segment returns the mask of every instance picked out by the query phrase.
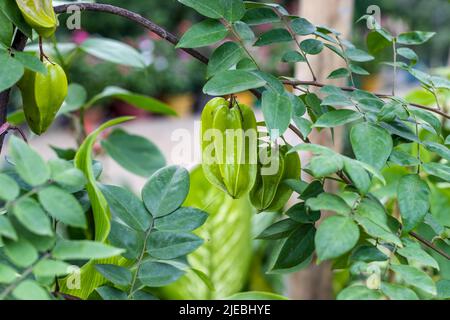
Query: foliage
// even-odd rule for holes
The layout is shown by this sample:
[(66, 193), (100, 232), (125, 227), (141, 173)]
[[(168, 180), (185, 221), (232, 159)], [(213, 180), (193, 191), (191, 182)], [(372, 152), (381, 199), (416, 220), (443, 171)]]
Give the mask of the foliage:
[[(261, 101), (264, 121), (257, 124), (265, 144), (286, 149), (287, 156), (300, 152), (311, 154), (309, 162), (301, 168), (308, 180), (301, 180), (298, 173), (264, 181), (264, 192), (278, 189), (298, 195), (296, 202), (259, 234), (258, 238), (273, 244), (268, 273), (290, 273), (314, 262), (331, 261), (336, 274), (347, 274), (336, 299), (444, 299), (448, 297), (449, 264), (449, 204), (450, 160), (447, 106), (439, 99), (450, 90), (450, 80), (415, 69), (417, 54), (410, 48), (425, 43), (435, 35), (431, 32), (414, 31), (395, 35), (381, 28), (368, 35), (368, 53), (342, 38), (339, 32), (291, 15), (281, 5), (239, 0), (179, 0), (206, 18), (191, 27), (179, 41), (178, 49), (216, 46), (208, 64), (204, 94), (230, 96), (230, 107), (234, 104), (236, 92), (251, 90)], [(11, 136), (8, 152), (10, 166), (0, 177), (2, 206), (0, 218), (0, 266), (1, 298), (46, 299), (68, 294), (85, 299), (154, 299), (158, 296), (176, 298), (281, 298), (273, 295), (255, 292), (236, 294), (243, 287), (251, 253), (249, 241), (251, 209), (246, 194), (236, 201), (203, 181), (202, 172), (196, 169), (189, 178), (188, 170), (175, 166), (164, 167), (165, 161), (156, 147), (143, 138), (116, 129), (102, 144), (107, 153), (123, 167), (148, 179), (139, 197), (120, 186), (103, 185), (100, 181), (101, 166), (94, 158), (94, 145), (105, 129), (132, 119), (127, 117), (111, 120), (86, 137), (81, 129), (79, 150), (56, 150), (59, 158), (46, 162), (23, 141)], [(392, 95), (379, 95), (355, 88), (353, 76), (369, 74), (360, 64), (376, 59), (377, 49), (394, 47), (391, 67), (405, 70), (418, 80), (425, 91), (434, 98), (435, 107), (426, 107), (396, 95), (395, 80)], [(103, 98), (114, 97), (149, 111), (171, 115), (173, 111), (160, 101), (111, 86), (90, 99), (81, 85), (72, 83), (60, 114), (75, 117), (83, 129), (82, 112)], [(146, 62), (136, 50), (122, 43), (106, 39), (93, 39), (77, 47), (68, 46), (66, 52), (84, 52), (99, 59), (138, 69), (146, 69)], [(315, 81), (305, 81), (266, 73), (252, 52), (261, 47), (280, 45), (295, 44), (284, 52), (281, 62), (306, 63)], [(39, 62), (21, 54), (17, 48), (10, 50), (11, 37), (2, 36), (0, 90), (12, 87), (21, 79), (25, 69), (39, 68)], [(319, 55), (329, 49), (342, 59), (346, 66), (333, 71), (328, 78), (345, 78), (353, 86), (344, 88), (318, 83), (309, 61), (312, 56)], [(313, 131), (333, 130), (341, 125), (348, 128), (351, 152), (345, 154), (311, 142)], [(31, 38), (31, 31), (13, 2), (6, 1), (0, 6), (7, 32), (14, 25)], [(291, 147), (283, 140), (287, 130), (292, 130), (303, 142)], [(222, 131), (246, 118), (241, 110), (220, 127)], [(326, 186), (326, 180), (338, 181), (341, 189), (332, 193)], [(57, 57), (63, 46), (59, 42), (51, 53)], [(77, 272), (68, 272), (70, 263), (81, 267)], [(226, 183), (236, 186), (236, 177), (228, 176)], [(272, 27), (261, 32), (256, 26), (267, 24)], [(286, 205), (287, 198), (276, 205), (277, 209)], [(231, 150), (221, 149), (220, 154), (229, 155)], [(78, 273), (81, 286), (75, 287)], [(13, 129), (9, 124), (3, 133)]]

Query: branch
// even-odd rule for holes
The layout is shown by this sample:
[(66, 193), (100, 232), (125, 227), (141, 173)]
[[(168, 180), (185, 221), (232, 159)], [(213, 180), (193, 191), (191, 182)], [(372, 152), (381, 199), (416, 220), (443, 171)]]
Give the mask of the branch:
[[(327, 84), (322, 83), (315, 81), (290, 80), (284, 79), (283, 83), (291, 86), (308, 85), (319, 87), (323, 87), (327, 85)], [(425, 106), (418, 104), (413, 103), (409, 103), (411, 106), (433, 112), (442, 116), (448, 119), (450, 119), (450, 115), (447, 114), (439, 109)], [(352, 87), (344, 86), (342, 87), (337, 87), (344, 91), (348, 91), (351, 92), (359, 89)], [(389, 98), (394, 96), (387, 94), (376, 93), (372, 93), (375, 95), (380, 98)]]
[(423, 238), (414, 232), (409, 232), (409, 234), (423, 244), (436, 252), (444, 257), (448, 260), (450, 260), (450, 255), (441, 249), (437, 247), (433, 244), (427, 240)]
[[(11, 88), (6, 90), (0, 93), (0, 127), (5, 126), (7, 119), (7, 108), (9, 100)], [(26, 44), (27, 38), (22, 32), (18, 30), (15, 36), (13, 41), (12, 48), (17, 51), (23, 51)], [(0, 153), (1, 153), (4, 140), (5, 134), (0, 134)]]
[[(163, 39), (174, 45), (178, 43), (179, 39), (174, 35), (151, 21), (145, 18), (138, 14), (122, 8), (113, 6), (112, 5), (93, 3), (74, 3), (70, 4), (62, 5), (54, 7), (56, 14), (67, 13), (67, 9), (74, 6), (78, 7), (82, 11), (89, 11), (110, 13), (115, 15), (120, 16), (139, 24), (149, 30), (161, 37)], [(180, 49), (198, 60), (206, 64), (208, 63), (208, 59), (198, 51), (191, 49)]]
[[(177, 37), (163, 28), (138, 14), (122, 8), (113, 6), (112, 5), (93, 3), (77, 3), (76, 6), (82, 11), (93, 11), (109, 13), (123, 17), (136, 23), (151, 31), (165, 40), (176, 46), (180, 40)], [(195, 49), (189, 49), (179, 48), (204, 64), (208, 64), (209, 59)], [(67, 8), (74, 5), (72, 4), (56, 6), (54, 9), (56, 13), (67, 13)], [(301, 139), (306, 142), (310, 141), (303, 136), (299, 130), (295, 126), (291, 125), (288, 127)], [(256, 90), (249, 90), (254, 94), (256, 98), (260, 99), (261, 93)]]

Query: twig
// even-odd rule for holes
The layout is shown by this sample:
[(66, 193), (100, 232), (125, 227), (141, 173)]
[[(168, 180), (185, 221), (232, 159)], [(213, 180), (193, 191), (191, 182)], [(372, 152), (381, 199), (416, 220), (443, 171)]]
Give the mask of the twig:
[(448, 260), (450, 260), (450, 255), (430, 242), (414, 232), (409, 232), (409, 234), (423, 244), (436, 252), (444, 257)]
[(312, 77), (315, 82), (317, 79), (311, 64), (307, 56), (307, 55), (301, 47), (300, 42), (299, 42), (296, 34), (292, 28), (290, 23), (290, 19), (283, 15), (276, 7), (272, 7), (272, 9), (275, 13), (280, 19), (287, 30), (290, 34), (297, 46), (300, 51), (305, 59), (305, 61), (310, 71)]
[[(10, 89), (8, 89), (0, 93), (0, 126), (4, 125), (6, 123), (7, 119), (7, 108), (9, 100), (10, 93)], [(27, 39), (27, 38), (22, 32), (18, 30), (15, 35), (13, 43), (12, 48), (17, 51), (22, 51), (25, 47)], [(1, 153), (4, 140), (4, 135), (0, 135), (0, 153)]]
[[(292, 86), (308, 85), (318, 87), (324, 87), (328, 85), (326, 84), (315, 81), (312, 81), (294, 80), (284, 79), (282, 82), (285, 84)], [(450, 119), (450, 115), (440, 110), (435, 108), (427, 107), (426, 106), (414, 103), (409, 103), (411, 106), (433, 112), (442, 116), (448, 119)], [(339, 86), (340, 90), (352, 92), (352, 91), (359, 90), (355, 87), (343, 86)], [(372, 93), (376, 96), (380, 98), (389, 98), (393, 95), (377, 93)]]
[(27, 138), (25, 134), (21, 129), (21, 128), (14, 126), (7, 122), (0, 126), (0, 137), (2, 137), (8, 133), (8, 131), (12, 131), (11, 130), (19, 132), (19, 133), (24, 141), (28, 143), (28, 142)]

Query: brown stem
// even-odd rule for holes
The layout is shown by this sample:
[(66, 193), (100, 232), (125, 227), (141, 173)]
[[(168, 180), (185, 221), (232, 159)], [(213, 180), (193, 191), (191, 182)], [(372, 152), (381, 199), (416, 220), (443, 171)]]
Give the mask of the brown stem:
[(448, 260), (450, 260), (450, 255), (441, 249), (437, 247), (429, 241), (423, 238), (419, 235), (414, 232), (409, 232), (409, 234), (423, 244), (436, 252), (444, 257)]
[[(292, 86), (308, 85), (318, 87), (323, 87), (327, 85), (327, 84), (322, 83), (315, 81), (292, 80), (285, 79), (282, 83)], [(449, 115), (442, 111), (438, 109), (424, 106), (419, 104), (413, 103), (409, 103), (411, 106), (433, 112), (442, 116), (448, 119), (450, 119), (450, 115)], [(354, 87), (343, 86), (341, 87), (337, 87), (344, 91), (353, 91), (358, 90), (358, 89)], [(380, 98), (389, 98), (393, 95), (377, 93), (372, 93), (376, 96)]]
[[(0, 126), (4, 125), (6, 123), (7, 119), (7, 108), (9, 100), (10, 93), (11, 89), (8, 89), (0, 93)], [(22, 51), (25, 47), (27, 39), (27, 37), (19, 30), (17, 30), (13, 43), (12, 48), (17, 51)], [(3, 145), (5, 135), (0, 135), (0, 153), (1, 153)]]

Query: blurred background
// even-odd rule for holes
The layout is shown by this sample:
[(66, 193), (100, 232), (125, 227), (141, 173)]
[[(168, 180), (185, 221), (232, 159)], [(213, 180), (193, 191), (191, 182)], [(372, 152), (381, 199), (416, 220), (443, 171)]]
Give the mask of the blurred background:
[[(70, 65), (66, 66), (70, 82), (81, 84), (85, 89), (89, 100), (109, 86), (114, 86), (161, 100), (177, 111), (178, 117), (166, 117), (149, 113), (120, 100), (112, 99), (101, 100), (85, 112), (84, 119), (87, 130), (91, 131), (107, 119), (123, 115), (135, 115), (138, 119), (124, 126), (128, 132), (142, 135), (154, 142), (166, 157), (168, 162), (190, 167), (196, 164), (193, 155), (174, 155), (174, 149), (180, 142), (173, 134), (177, 128), (192, 136), (196, 144), (195, 136), (198, 126), (197, 120), (203, 107), (209, 98), (201, 92), (206, 79), (206, 67), (186, 54), (160, 38), (127, 20), (107, 14), (84, 12), (81, 19), (83, 29), (71, 31), (59, 27), (57, 36), (58, 42), (79, 45), (92, 38), (101, 37), (123, 41), (140, 52), (149, 65), (144, 69), (137, 69), (106, 62), (84, 52), (76, 51), (70, 58)], [(360, 0), (273, 0), (287, 7), (289, 12), (305, 17), (313, 23), (327, 25), (342, 32), (344, 37), (351, 41), (358, 47), (366, 49), (366, 37), (369, 31), (365, 21), (357, 22), (360, 17), (366, 14), (369, 5), (377, 5), (380, 9), (380, 24), (395, 35), (410, 30), (433, 31), (438, 33), (427, 44), (414, 48), (420, 58), (415, 68), (429, 72), (450, 76), (450, 6), (448, 0), (382, 0), (378, 1)], [(249, 289), (268, 290), (287, 293), (292, 297), (302, 299), (329, 298), (329, 287), (332, 283), (330, 272), (324, 272), (323, 267), (314, 266), (304, 272), (292, 275), (286, 282), (276, 275), (264, 279), (254, 272)], [(182, 35), (190, 26), (203, 19), (192, 10), (174, 0), (158, 1), (104, 0), (100, 2), (123, 7), (146, 17), (178, 36)], [(358, 76), (355, 80), (359, 88), (389, 94), (392, 84), (392, 68), (379, 62), (392, 60), (392, 49), (388, 48), (378, 54), (375, 60), (362, 66), (370, 72), (370, 76)], [(294, 76), (303, 80), (309, 80), (309, 74), (303, 65), (279, 63), (289, 44), (262, 47), (253, 53), (263, 69), (277, 75)], [(77, 142), (74, 133), (76, 129), (69, 117), (61, 117), (46, 135), (32, 139), (32, 144), (48, 157), (54, 156), (50, 145), (65, 148), (75, 147)], [(104, 165), (104, 180), (128, 186), (135, 191), (140, 190), (146, 179), (128, 173), (106, 156), (102, 161)], [(324, 53), (312, 59), (313, 68), (318, 71), (319, 81), (341, 85), (349, 85), (345, 82), (325, 80), (328, 74), (340, 66), (341, 61)], [(418, 82), (406, 72), (398, 71), (398, 95), (415, 96), (424, 104), (432, 104), (434, 100), (418, 94), (420, 87)], [(250, 93), (241, 93), (238, 98), (241, 102), (254, 106), (258, 111), (258, 104)], [(16, 92), (11, 102), (10, 111), (21, 107), (20, 95)], [(311, 139), (317, 143), (327, 144), (331, 137), (322, 134)], [(345, 134), (341, 134), (344, 140), (336, 142), (338, 148), (345, 146)], [(211, 54), (213, 48), (199, 50), (207, 56)], [(60, 16), (60, 23), (64, 26), (66, 17)], [(296, 140), (288, 134), (287, 141)], [(263, 25), (259, 32), (268, 27)]]

